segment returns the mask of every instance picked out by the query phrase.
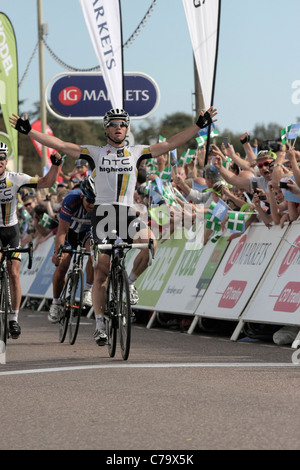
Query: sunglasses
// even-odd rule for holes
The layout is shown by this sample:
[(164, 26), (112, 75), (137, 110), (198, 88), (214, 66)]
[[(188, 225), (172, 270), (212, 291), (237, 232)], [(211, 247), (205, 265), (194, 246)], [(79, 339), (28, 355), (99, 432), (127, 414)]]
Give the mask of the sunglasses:
[(7, 156), (1, 155), (0, 156), (0, 161), (3, 161), (7, 159)]
[(85, 197), (86, 200), (88, 204), (94, 204), (95, 203), (95, 199), (93, 198), (89, 198)]
[(24, 206), (27, 207), (32, 205), (32, 203), (30, 202), (26, 203), (25, 202)]
[(256, 166), (260, 169), (264, 167), (270, 167), (270, 164), (273, 162), (271, 161), (267, 161), (265, 162), (256, 164), (258, 165)]
[(109, 123), (108, 127), (112, 127), (117, 128), (119, 125), (122, 128), (128, 128), (128, 124), (123, 121), (113, 121)]

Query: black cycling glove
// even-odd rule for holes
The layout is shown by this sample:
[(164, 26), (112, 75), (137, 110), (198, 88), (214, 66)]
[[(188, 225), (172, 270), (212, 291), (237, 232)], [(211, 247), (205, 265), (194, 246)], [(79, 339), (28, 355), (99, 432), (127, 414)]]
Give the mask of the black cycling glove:
[(243, 144), (250, 142), (250, 135), (247, 135), (244, 139), (240, 139), (240, 142)]
[(204, 114), (199, 116), (197, 121), (196, 124), (200, 129), (202, 129), (206, 127), (213, 122), (212, 121), (212, 120), (209, 112), (207, 110)]
[(59, 166), (62, 162), (62, 158), (58, 158), (55, 154), (56, 153), (52, 153), (50, 156), (50, 157), (52, 164), (52, 165)]
[(17, 121), (15, 128), (17, 131), (23, 134), (27, 134), (26, 135), (30, 132), (31, 129), (31, 126), (28, 119), (24, 120), (21, 118), (20, 117)]

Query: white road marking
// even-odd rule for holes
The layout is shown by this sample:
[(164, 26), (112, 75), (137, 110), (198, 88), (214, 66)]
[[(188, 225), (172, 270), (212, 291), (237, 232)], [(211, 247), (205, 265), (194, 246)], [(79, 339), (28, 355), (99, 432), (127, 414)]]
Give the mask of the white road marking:
[(272, 368), (299, 367), (299, 364), (289, 363), (207, 363), (169, 363), (147, 364), (148, 363), (140, 364), (131, 364), (127, 363), (121, 364), (92, 365), (88, 366), (61, 367), (51, 368), (31, 369), (25, 370), (6, 371), (0, 372), (0, 376), (9, 375), (36, 374), (41, 373), (60, 372), (84, 370), (101, 369), (110, 369), (119, 368), (123, 369), (130, 368), (191, 368), (189, 367), (207, 368)]

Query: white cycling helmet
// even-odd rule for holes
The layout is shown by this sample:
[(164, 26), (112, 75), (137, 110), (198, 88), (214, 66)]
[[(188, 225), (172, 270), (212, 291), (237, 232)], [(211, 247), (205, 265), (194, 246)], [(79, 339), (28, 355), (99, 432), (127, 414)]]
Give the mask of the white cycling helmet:
[(9, 150), (7, 145), (5, 143), (1, 142), (0, 143), (0, 153), (2, 153), (6, 155), (7, 157), (8, 155)]
[(125, 122), (129, 127), (130, 122), (130, 118), (128, 113), (123, 109), (111, 109), (104, 115), (103, 122), (104, 128), (106, 128), (112, 120), (118, 119), (121, 120), (125, 121)]

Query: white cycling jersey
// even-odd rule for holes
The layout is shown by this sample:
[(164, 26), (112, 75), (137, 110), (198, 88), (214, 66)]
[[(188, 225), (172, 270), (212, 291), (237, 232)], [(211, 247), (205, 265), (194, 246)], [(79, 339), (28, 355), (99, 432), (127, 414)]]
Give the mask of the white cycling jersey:
[(6, 227), (15, 225), (18, 223), (17, 210), (17, 193), (19, 189), (23, 186), (28, 186), (32, 188), (36, 188), (38, 181), (38, 177), (32, 177), (26, 174), (22, 173), (18, 173), (6, 171), (3, 176), (0, 180), (0, 227)]
[(134, 193), (136, 185), (136, 181), (138, 165), (140, 160), (151, 157), (149, 146), (142, 145), (128, 146), (121, 148), (117, 148), (108, 144), (105, 146), (94, 146), (88, 145), (82, 146), (82, 152), (80, 157), (88, 161), (93, 170), (93, 176), (95, 180), (96, 199), (95, 204), (118, 204), (132, 206), (134, 202)]

